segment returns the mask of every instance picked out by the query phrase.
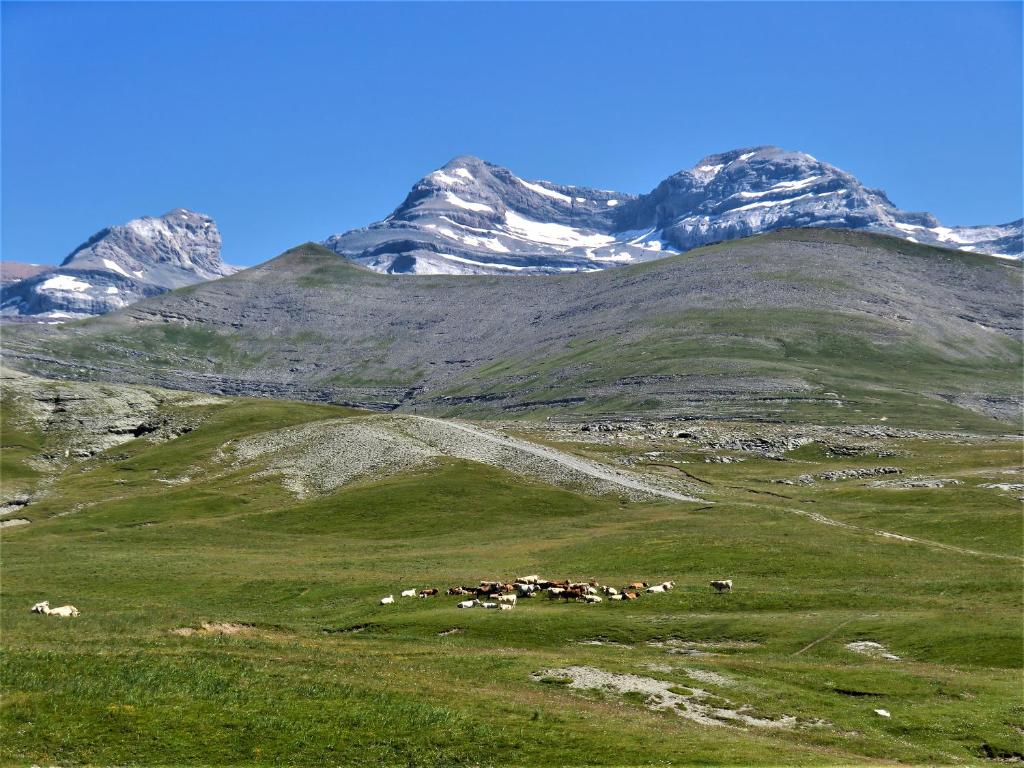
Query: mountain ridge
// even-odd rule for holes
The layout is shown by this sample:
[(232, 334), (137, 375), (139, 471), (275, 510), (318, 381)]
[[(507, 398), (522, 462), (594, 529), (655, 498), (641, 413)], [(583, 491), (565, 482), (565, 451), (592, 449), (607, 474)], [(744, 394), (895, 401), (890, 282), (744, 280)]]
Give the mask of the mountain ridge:
[(323, 243), (336, 252), (378, 271), (429, 274), (461, 274), (589, 271), (660, 258), (669, 253), (785, 227), (835, 227), (872, 230), (909, 240), (1014, 258), (1022, 256), (1022, 220), (998, 225), (945, 227), (930, 213), (899, 210), (881, 190), (867, 188), (849, 173), (806, 154), (766, 145), (704, 156), (694, 167), (672, 174), (647, 194), (638, 195), (520, 178), (508, 169), (471, 156), (459, 156), (415, 183), (406, 198), (387, 218), (370, 225), (331, 236)]
[(383, 274), (340, 258), (323, 246), (306, 244), (226, 279), (180, 289), (108, 315), (64, 326), (8, 332), (3, 359), (13, 366), (39, 375), (143, 383), (204, 392), (330, 402), (384, 410), (487, 418), (623, 414), (786, 420), (809, 408), (828, 423), (886, 416), (893, 423), (1002, 429), (1020, 415), (1019, 368), (1021, 357), (1020, 264), (865, 232), (823, 229), (799, 229), (769, 232), (619, 269), (512, 280), (499, 275), (406, 277)]

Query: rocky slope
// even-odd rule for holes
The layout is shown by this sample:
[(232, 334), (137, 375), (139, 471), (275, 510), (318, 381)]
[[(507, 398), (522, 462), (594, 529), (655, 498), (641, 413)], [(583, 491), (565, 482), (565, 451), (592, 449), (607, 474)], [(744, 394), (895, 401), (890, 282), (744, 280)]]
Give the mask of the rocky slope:
[(854, 176), (806, 154), (759, 146), (706, 157), (692, 168), (669, 177), (648, 194), (636, 195), (521, 179), (509, 170), (472, 157), (459, 157), (417, 182), (404, 202), (382, 222), (330, 237), (325, 246), (376, 271), (425, 274), (566, 272), (593, 270), (654, 259), (710, 243), (738, 238), (784, 227), (832, 227), (871, 230), (912, 240), (975, 252), (1019, 258), (1022, 252), (1022, 221), (999, 226), (945, 227), (930, 214), (901, 211), (879, 190), (866, 189)]
[(487, 416), (535, 414), (642, 413), (688, 416), (799, 418), (812, 410), (821, 424), (887, 417), (888, 423), (930, 428), (993, 426), (976, 414), (1012, 421), (1020, 414), (1019, 369), (1021, 362), (1020, 264), (868, 233), (798, 228), (732, 241), (647, 263), (586, 274), (537, 275), (523, 281), (494, 276), (393, 276), (374, 273), (311, 243), (231, 277), (167, 294), (75, 326), (20, 328), (6, 333), (4, 355), (9, 364), (45, 375), (149, 383), (180, 389), (357, 404), (378, 409)]
[(143, 298), (188, 285), (229, 275), (236, 271), (220, 259), (221, 237), (213, 219), (206, 215), (179, 208), (159, 217), (145, 217), (99, 231), (71, 253), (59, 267), (45, 270), (2, 288), (0, 292), (0, 318), (54, 323), (99, 314), (127, 306)]

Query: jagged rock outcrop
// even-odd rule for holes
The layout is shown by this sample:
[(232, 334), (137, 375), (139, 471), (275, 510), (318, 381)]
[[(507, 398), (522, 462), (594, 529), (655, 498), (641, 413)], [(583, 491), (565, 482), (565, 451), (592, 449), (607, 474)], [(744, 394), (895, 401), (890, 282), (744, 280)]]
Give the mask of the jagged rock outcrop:
[(864, 229), (898, 236), (911, 241), (1015, 258), (1022, 254), (1022, 221), (996, 226), (944, 227), (931, 214), (907, 212), (896, 207), (882, 191), (865, 188), (854, 176), (804, 153), (759, 146), (708, 156), (692, 168), (669, 177), (648, 194), (636, 195), (521, 179), (509, 170), (472, 157), (459, 157), (417, 182), (404, 202), (382, 222), (331, 237), (324, 243), (334, 251), (380, 272), (432, 274), (486, 273), (501, 274), (586, 271), (659, 258), (669, 253), (785, 227), (822, 227)]
[(220, 260), (221, 237), (213, 218), (179, 207), (160, 217), (144, 217), (101, 230), (72, 252), (59, 267), (46, 270), (4, 287), (0, 293), (0, 316), (10, 319), (56, 322), (104, 313), (130, 305), (143, 298), (188, 285), (229, 275), (237, 271)]

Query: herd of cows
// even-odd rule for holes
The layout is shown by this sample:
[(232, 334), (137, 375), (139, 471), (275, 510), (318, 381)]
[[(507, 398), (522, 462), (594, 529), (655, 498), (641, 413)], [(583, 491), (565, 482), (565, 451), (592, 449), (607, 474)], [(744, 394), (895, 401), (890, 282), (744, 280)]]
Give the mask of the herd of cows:
[[(549, 599), (590, 603), (599, 603), (606, 599), (612, 601), (630, 601), (638, 599), (642, 593), (654, 594), (666, 592), (676, 587), (674, 580), (651, 585), (646, 582), (631, 582), (620, 589), (599, 584), (595, 579), (587, 582), (555, 581), (543, 579), (536, 575), (517, 577), (513, 582), (481, 581), (478, 586), (453, 586), (446, 590), (446, 595), (471, 597), (458, 603), (456, 607), (464, 609), (477, 607), (500, 610), (512, 610), (520, 599), (535, 598), (545, 591)], [(418, 590), (407, 589), (400, 591), (400, 598), (415, 597), (424, 599), (440, 595), (440, 589), (431, 587)], [(709, 585), (719, 593), (732, 591), (732, 580), (712, 580)], [(395, 596), (391, 594), (380, 599), (381, 606), (394, 604)]]

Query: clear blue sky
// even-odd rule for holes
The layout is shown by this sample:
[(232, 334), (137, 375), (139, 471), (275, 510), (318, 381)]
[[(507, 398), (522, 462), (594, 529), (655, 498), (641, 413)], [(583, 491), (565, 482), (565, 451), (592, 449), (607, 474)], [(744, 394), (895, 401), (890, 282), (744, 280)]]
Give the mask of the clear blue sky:
[(523, 176), (641, 193), (707, 154), (762, 143), (803, 150), (850, 171), (906, 209), (932, 211), (947, 224), (1000, 223), (1022, 216), (1022, 7), (1021, 3), (799, 4), (603, 4), (4, 3), (2, 7), (2, 258), (55, 263), (98, 228), (181, 206), (212, 214), (221, 226), (227, 262), (256, 264), (295, 244), (381, 219), (400, 203), (413, 182), (457, 154), (473, 154), (507, 166)]

